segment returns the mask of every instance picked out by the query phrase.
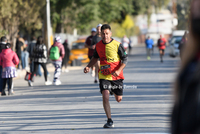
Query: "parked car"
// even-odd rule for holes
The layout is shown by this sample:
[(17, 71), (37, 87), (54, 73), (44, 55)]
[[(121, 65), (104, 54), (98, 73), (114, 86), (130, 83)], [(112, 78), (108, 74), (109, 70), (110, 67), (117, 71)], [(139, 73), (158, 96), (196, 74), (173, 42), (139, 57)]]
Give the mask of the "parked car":
[(83, 63), (88, 63), (90, 61), (88, 57), (88, 48), (85, 48), (85, 39), (79, 39), (76, 41), (72, 42), (70, 54), (69, 60), (69, 64), (71, 64), (73, 66), (79, 66)]
[(172, 35), (171, 39), (169, 41), (169, 54), (171, 57), (175, 57), (179, 55), (180, 53), (179, 48), (178, 50), (179, 44), (185, 32), (184, 30), (177, 30), (173, 32)]

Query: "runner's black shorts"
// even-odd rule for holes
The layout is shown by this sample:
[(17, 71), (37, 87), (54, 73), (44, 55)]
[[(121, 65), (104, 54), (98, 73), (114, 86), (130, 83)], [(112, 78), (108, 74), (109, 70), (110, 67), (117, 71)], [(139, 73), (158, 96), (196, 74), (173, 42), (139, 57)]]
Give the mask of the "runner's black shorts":
[(160, 52), (161, 50), (164, 54), (165, 50), (166, 49), (159, 49)]
[(107, 90), (111, 91), (117, 95), (120, 96), (124, 95), (123, 94), (123, 79), (116, 80), (110, 81), (111, 80), (100, 79), (99, 88), (100, 86), (100, 92), (102, 93), (103, 90)]

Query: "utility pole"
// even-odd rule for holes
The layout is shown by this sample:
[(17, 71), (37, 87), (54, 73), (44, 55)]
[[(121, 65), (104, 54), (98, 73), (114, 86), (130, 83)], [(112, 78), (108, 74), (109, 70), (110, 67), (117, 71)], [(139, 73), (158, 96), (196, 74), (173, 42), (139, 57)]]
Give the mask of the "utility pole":
[(46, 0), (46, 26), (47, 30), (46, 28), (47, 36), (47, 46), (49, 49), (51, 45), (50, 41), (51, 43), (50, 37), (52, 32), (51, 29), (50, 15), (50, 1), (48, 0)]
[[(177, 0), (172, 0), (172, 8), (173, 18), (173, 22), (175, 25), (178, 25), (175, 23), (178, 23), (177, 19), (178, 21), (177, 12)], [(177, 28), (177, 26), (176, 26), (175, 26), (173, 30), (176, 30)], [(175, 22), (176, 19), (177, 22)]]

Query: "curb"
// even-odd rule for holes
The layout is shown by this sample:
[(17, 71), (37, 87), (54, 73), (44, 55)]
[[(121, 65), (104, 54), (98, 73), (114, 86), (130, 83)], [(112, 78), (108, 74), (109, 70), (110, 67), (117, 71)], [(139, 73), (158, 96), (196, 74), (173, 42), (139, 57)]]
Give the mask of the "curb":
[[(17, 77), (13, 78), (15, 79), (24, 78), (26, 74), (27, 70), (23, 69), (25, 70), (17, 70)], [(71, 71), (76, 70), (80, 70), (84, 68), (86, 66), (81, 65), (83, 66), (68, 66), (67, 69)], [(48, 64), (47, 67), (48, 72), (54, 72), (55, 70), (54, 66), (52, 64)], [(41, 69), (41, 72), (43, 72), (43, 69)]]

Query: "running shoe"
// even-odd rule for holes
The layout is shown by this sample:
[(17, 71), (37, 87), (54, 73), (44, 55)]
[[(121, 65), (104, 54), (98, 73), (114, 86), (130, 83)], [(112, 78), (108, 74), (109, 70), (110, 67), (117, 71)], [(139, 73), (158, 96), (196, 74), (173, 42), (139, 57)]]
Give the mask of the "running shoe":
[(151, 57), (149, 56), (147, 56), (147, 60), (151, 60)]
[(64, 72), (69, 72), (69, 70), (67, 69), (65, 69)]
[(1, 96), (6, 96), (6, 94), (4, 90), (1, 94)]
[(47, 81), (46, 80), (45, 85), (51, 85), (53, 83), (51, 81)]
[(107, 123), (102, 127), (105, 128), (114, 128), (114, 126), (113, 122), (108, 122), (107, 120)]
[(28, 82), (28, 84), (30, 87), (34, 85), (32, 83), (30, 79)]
[(95, 71), (93, 69), (91, 72), (91, 76), (94, 77), (95, 77)]
[(95, 79), (94, 83), (98, 83), (99, 82)]
[(61, 81), (59, 80), (57, 80), (52, 84), (56, 85), (60, 85), (61, 83)]
[(14, 91), (12, 90), (11, 89), (8, 93), (8, 95), (14, 95)]

